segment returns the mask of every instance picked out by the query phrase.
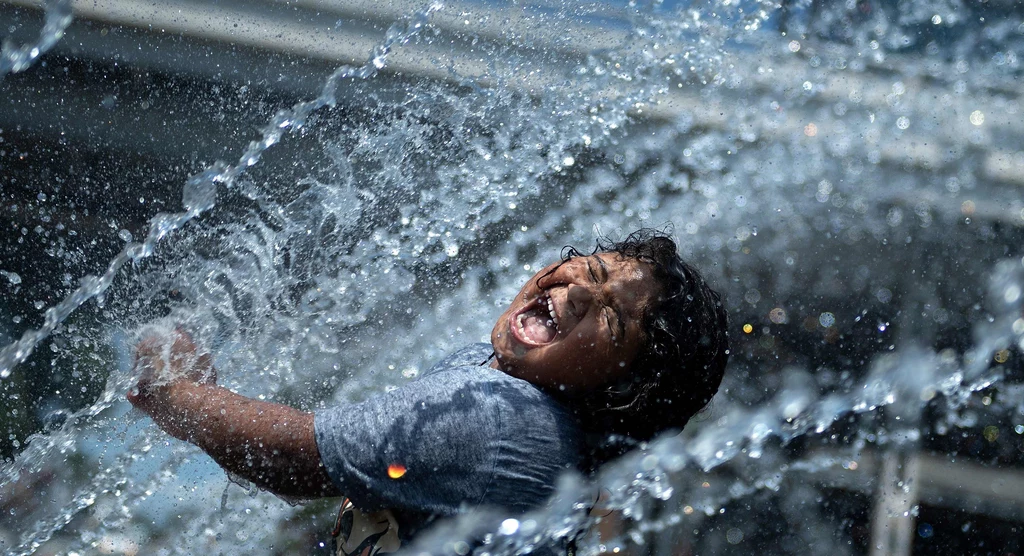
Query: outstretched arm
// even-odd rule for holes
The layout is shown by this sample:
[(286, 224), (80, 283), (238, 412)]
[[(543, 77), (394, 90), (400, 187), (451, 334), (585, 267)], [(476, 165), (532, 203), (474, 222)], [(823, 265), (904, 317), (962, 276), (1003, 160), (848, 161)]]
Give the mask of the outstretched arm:
[[(321, 463), (314, 436), (313, 414), (283, 405), (250, 399), (215, 384), (215, 374), (208, 354), (198, 355), (195, 345), (185, 332), (177, 330), (172, 338), (147, 338), (137, 346), (135, 367), (142, 372), (139, 385), (128, 394), (129, 402), (150, 416), (165, 431), (175, 437), (196, 444), (225, 469), (277, 494), (298, 497), (334, 496), (339, 494)], [(165, 375), (174, 376), (157, 385), (154, 380)]]

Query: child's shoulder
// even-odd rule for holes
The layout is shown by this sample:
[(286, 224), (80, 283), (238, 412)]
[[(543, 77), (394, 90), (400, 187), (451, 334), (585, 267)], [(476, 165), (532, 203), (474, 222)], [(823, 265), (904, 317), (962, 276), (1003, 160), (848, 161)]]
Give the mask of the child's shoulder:
[(448, 370), (464, 367), (475, 367), (486, 366), (490, 358), (493, 354), (493, 347), (487, 343), (474, 343), (459, 349), (445, 357), (430, 368), (424, 375), (429, 375)]
[(448, 399), (456, 392), (463, 398), (475, 400), (477, 408), (488, 412), (514, 410), (519, 419), (528, 419), (528, 415), (541, 420), (564, 420), (568, 414), (563, 406), (535, 385), (490, 366), (493, 350), (490, 344), (479, 343), (466, 346), (445, 357), (417, 380), (407, 385), (408, 393), (424, 399)]

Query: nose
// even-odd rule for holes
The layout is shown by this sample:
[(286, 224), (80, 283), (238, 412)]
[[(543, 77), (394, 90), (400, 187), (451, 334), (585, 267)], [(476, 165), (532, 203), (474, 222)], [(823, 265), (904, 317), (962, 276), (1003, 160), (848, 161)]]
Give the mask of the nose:
[(570, 312), (578, 319), (582, 319), (587, 312), (589, 307), (593, 302), (595, 293), (591, 291), (588, 287), (575, 284), (569, 284), (567, 290), (567, 300)]

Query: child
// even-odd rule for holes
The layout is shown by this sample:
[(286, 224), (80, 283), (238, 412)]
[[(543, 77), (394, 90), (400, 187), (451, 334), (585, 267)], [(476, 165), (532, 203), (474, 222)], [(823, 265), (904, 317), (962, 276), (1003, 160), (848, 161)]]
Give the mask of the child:
[[(357, 404), (311, 413), (272, 403), (246, 398), (217, 385), (209, 354), (200, 354), (188, 335), (178, 330), (172, 339), (148, 338), (139, 343), (135, 362), (143, 377), (127, 398), (169, 434), (198, 445), (225, 469), (277, 494), (298, 497), (348, 496), (343, 508), (345, 530), (338, 548), (352, 554), (363, 537), (389, 551), (434, 517), (452, 515), (469, 506), (492, 506), (519, 513), (541, 504), (552, 493), (557, 476), (568, 469), (594, 470), (602, 463), (662, 431), (681, 429), (692, 415), (704, 407), (718, 389), (728, 356), (727, 317), (719, 297), (693, 268), (680, 261), (674, 242), (659, 231), (642, 230), (617, 243), (599, 243), (595, 254), (586, 257), (574, 249), (530, 279), (492, 328), (491, 343), (468, 346), (445, 359), (417, 380)], [(167, 365), (173, 377), (156, 383)], [(391, 510), (369, 516), (361, 512)]]

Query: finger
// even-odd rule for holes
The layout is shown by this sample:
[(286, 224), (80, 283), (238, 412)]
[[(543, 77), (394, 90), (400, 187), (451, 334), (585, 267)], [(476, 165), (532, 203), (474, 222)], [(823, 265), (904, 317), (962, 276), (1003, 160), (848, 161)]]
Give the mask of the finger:
[(160, 375), (164, 368), (164, 361), (162, 355), (159, 350), (140, 350), (136, 352), (135, 360), (133, 363), (132, 370), (140, 384), (144, 386), (152, 382), (156, 376)]
[(175, 344), (177, 345), (179, 342), (183, 345), (194, 348), (195, 346), (192, 336), (181, 324), (176, 325), (174, 330)]
[(159, 337), (153, 336), (149, 336), (139, 341), (136, 346), (135, 353), (137, 359), (141, 355), (150, 355), (159, 353), (161, 351), (161, 347), (163, 343)]
[(145, 404), (147, 397), (144, 387), (140, 384), (132, 387), (126, 394), (126, 398), (133, 406), (141, 409)]
[(207, 352), (199, 355), (196, 361), (196, 368), (208, 368), (212, 367), (212, 358), (211, 354)]
[(181, 329), (175, 329), (175, 337), (172, 346), (172, 353), (191, 353), (196, 351), (196, 346), (189, 335)]
[(216, 371), (212, 364), (212, 357), (210, 353), (205, 353), (200, 355), (196, 362), (195, 368), (197, 372), (197, 381), (205, 383), (216, 383), (217, 376)]
[(162, 367), (162, 361), (158, 356), (144, 355), (137, 356), (135, 362), (133, 363), (132, 370), (138, 374), (140, 378), (151, 377), (154, 372)]

